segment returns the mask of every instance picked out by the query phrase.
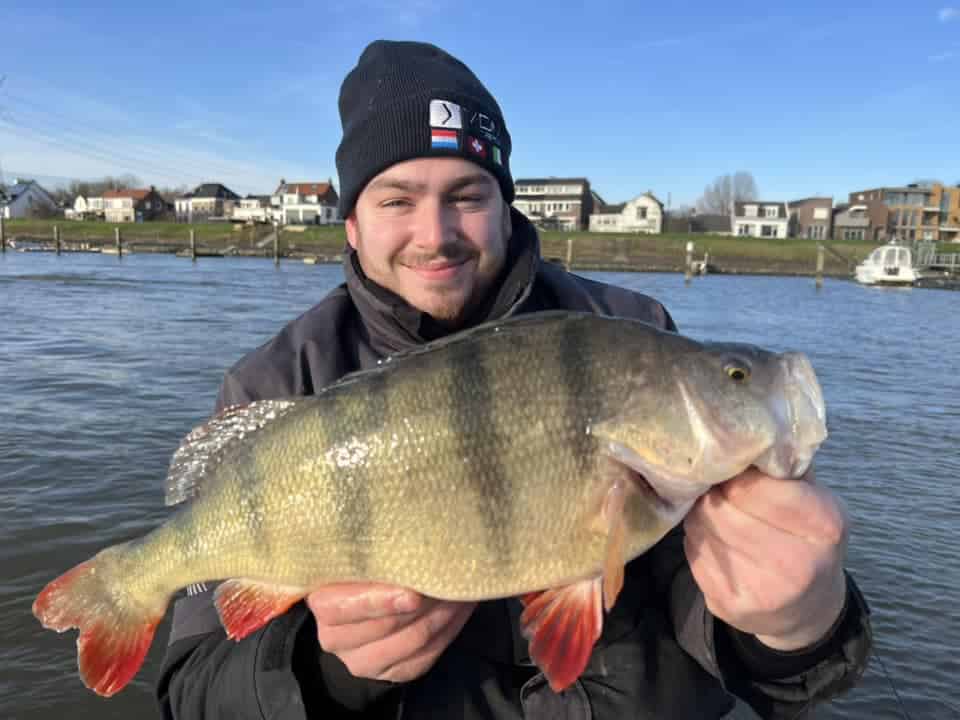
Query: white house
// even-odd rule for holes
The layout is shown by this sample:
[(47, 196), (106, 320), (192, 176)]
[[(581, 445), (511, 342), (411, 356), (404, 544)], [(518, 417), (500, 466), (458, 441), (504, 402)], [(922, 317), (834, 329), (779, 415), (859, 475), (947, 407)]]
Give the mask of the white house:
[(601, 210), (590, 215), (589, 230), (593, 232), (619, 232), (660, 234), (663, 230), (664, 216), (663, 204), (649, 191), (623, 204), (605, 206)]
[(589, 180), (583, 177), (577, 178), (520, 178), (515, 181), (515, 198), (512, 204), (514, 208), (523, 214), (535, 224), (545, 228), (577, 231), (585, 228), (593, 211), (595, 195), (591, 190)]
[(234, 206), (232, 216), (232, 221), (253, 222), (271, 222), (274, 215), (270, 196), (247, 195)]
[(57, 203), (51, 195), (35, 181), (15, 179), (12, 185), (0, 188), (0, 216), (6, 219), (12, 219), (54, 214), (58, 213)]
[(787, 238), (789, 233), (789, 216), (787, 204), (783, 202), (755, 201), (734, 202), (733, 234), (737, 236), (771, 238)]
[(327, 224), (339, 222), (338, 206), (339, 198), (332, 185), (332, 179), (322, 183), (312, 182), (288, 183), (283, 178), (270, 200), (275, 216), (281, 224)]
[(193, 192), (175, 199), (175, 216), (177, 222), (204, 222), (214, 219), (232, 218), (235, 205), (240, 199), (238, 195), (220, 183), (202, 183)]

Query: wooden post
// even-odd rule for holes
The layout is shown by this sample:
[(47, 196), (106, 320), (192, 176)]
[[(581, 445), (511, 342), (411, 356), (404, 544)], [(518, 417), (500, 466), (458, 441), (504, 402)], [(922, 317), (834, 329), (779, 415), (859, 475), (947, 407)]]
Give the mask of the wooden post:
[(118, 258), (122, 258), (122, 245), (121, 232), (119, 227), (115, 227), (115, 245), (117, 252)]
[(568, 237), (567, 242), (566, 259), (565, 264), (568, 271), (572, 269), (573, 249), (573, 242), (574, 242), (572, 237)]
[(693, 261), (694, 243), (690, 240), (686, 244), (685, 278), (685, 284), (690, 284), (692, 277), (692, 265)]
[(189, 232), (190, 244), (190, 255), (192, 262), (196, 262), (196, 248), (195, 231), (192, 227)]
[(817, 249), (816, 274), (815, 285), (817, 290), (821, 289), (823, 285), (824, 252), (824, 246), (818, 242)]
[(56, 255), (60, 256), (61, 252), (61, 244), (59, 228), (57, 225), (54, 225), (53, 230), (55, 250)]
[(6, 249), (6, 245), (4, 225), (4, 218), (2, 214), (0, 214), (0, 253), (5, 253)]
[(704, 276), (708, 274), (709, 252), (705, 252), (704, 255), (703, 264), (699, 274), (704, 275)]
[(273, 244), (273, 248), (274, 262), (275, 266), (279, 266), (279, 249), (280, 229), (280, 225), (277, 223), (276, 228), (274, 235)]

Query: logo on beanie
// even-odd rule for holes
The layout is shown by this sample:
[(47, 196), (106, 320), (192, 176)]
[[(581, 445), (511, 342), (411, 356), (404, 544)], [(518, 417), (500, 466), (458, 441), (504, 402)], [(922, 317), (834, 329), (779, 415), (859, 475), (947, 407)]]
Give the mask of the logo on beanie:
[(446, 149), (457, 150), (459, 147), (457, 132), (453, 130), (434, 128), (431, 131), (432, 149)]
[(495, 164), (499, 166), (503, 166), (500, 148), (495, 145), (491, 145), (491, 149), (492, 159)]
[(475, 155), (485, 160), (487, 156), (487, 149), (482, 141), (472, 136), (468, 136), (467, 144), (467, 148), (471, 154)]
[(458, 129), (462, 129), (461, 109), (458, 104), (444, 100), (434, 99), (430, 101), (430, 126), (435, 127)]

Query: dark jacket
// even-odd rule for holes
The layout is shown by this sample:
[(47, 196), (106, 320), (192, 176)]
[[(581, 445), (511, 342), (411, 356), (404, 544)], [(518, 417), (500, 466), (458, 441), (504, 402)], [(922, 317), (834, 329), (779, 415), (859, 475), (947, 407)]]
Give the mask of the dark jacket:
[[(460, 634), (427, 674), (411, 683), (397, 684), (353, 678), (336, 657), (321, 651), (313, 618), (302, 602), (238, 643), (225, 639), (208, 592), (176, 601), (170, 641), (156, 692), (166, 718), (262, 718), (290, 720), (309, 718), (570, 718), (720, 718), (733, 707), (732, 692), (746, 701), (764, 718), (796, 718), (809, 706), (851, 687), (864, 672), (872, 641), (866, 604), (849, 578), (847, 607), (832, 632), (816, 647), (793, 653), (778, 653), (712, 617), (685, 561), (679, 527), (652, 549), (627, 565), (624, 589), (604, 622), (602, 635), (582, 677), (562, 695), (555, 694), (529, 659), (518, 625), (521, 603), (515, 599), (481, 602)], [(345, 260), (346, 282), (227, 372), (217, 406), (310, 393), (352, 371), (369, 367), (385, 356), (413, 348), (442, 334), (442, 329), (396, 296), (366, 279), (352, 253)], [(514, 231), (505, 272), (486, 306), (479, 310), (471, 323), (546, 309), (568, 309), (640, 318), (672, 331), (677, 328), (662, 305), (641, 294), (577, 277), (550, 263), (540, 262), (537, 234), (523, 216), (513, 212)]]

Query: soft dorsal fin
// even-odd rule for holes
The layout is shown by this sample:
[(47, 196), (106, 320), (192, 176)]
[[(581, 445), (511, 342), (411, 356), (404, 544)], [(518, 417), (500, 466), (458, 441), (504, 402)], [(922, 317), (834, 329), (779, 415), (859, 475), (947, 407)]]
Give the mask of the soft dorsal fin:
[(294, 400), (263, 400), (244, 405), (231, 406), (190, 432), (184, 439), (172, 458), (166, 481), (165, 503), (169, 506), (178, 504), (196, 496), (199, 488), (212, 469), (217, 466), (228, 448), (282, 416), (298, 403)]

